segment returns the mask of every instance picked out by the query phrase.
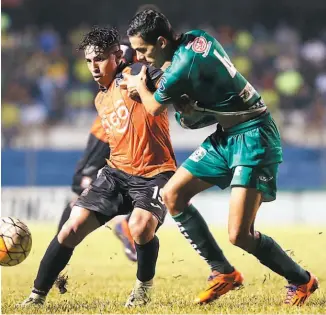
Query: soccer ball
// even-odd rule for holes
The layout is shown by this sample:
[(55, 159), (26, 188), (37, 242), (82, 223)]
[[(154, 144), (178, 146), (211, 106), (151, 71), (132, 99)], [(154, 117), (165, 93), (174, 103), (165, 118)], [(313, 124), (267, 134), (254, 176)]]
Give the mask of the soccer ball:
[(4, 217), (0, 219), (0, 266), (14, 266), (19, 264), (26, 259), (30, 252), (32, 245), (32, 237), (30, 232), (28, 228), (24, 223), (17, 219), (10, 217)]

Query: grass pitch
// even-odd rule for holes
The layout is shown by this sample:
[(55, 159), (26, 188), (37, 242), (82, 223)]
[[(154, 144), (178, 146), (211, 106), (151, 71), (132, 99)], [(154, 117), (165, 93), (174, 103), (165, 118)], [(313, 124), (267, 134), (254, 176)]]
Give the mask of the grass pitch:
[(110, 229), (103, 227), (89, 236), (76, 250), (67, 268), (68, 280), (68, 292), (62, 296), (55, 287), (50, 292), (46, 305), (39, 308), (20, 308), (15, 306), (29, 295), (40, 260), (55, 232), (55, 225), (30, 224), (29, 226), (33, 236), (33, 248), (28, 258), (22, 264), (15, 267), (5, 267), (1, 268), (2, 278), (2, 313), (39, 314), (37, 313), (58, 314), (128, 313), (133, 314), (145, 313), (156, 314), (202, 314), (206, 313), (245, 314), (326, 314), (326, 227), (314, 228), (310, 227), (262, 228), (263, 232), (275, 238), (300, 264), (316, 274), (320, 281), (320, 289), (315, 292), (304, 307), (285, 307), (282, 303), (284, 299), (286, 282), (263, 266), (252, 256), (229, 244), (226, 229), (211, 228), (230, 262), (245, 275), (245, 285), (243, 289), (228, 293), (219, 300), (204, 306), (193, 305), (193, 300), (197, 293), (206, 288), (206, 279), (210, 273), (206, 264), (195, 252), (175, 227), (163, 227), (158, 233), (161, 245), (156, 274), (155, 287), (151, 302), (148, 306), (125, 310), (124, 304), (134, 284), (137, 265), (128, 261), (122, 250), (122, 246)]

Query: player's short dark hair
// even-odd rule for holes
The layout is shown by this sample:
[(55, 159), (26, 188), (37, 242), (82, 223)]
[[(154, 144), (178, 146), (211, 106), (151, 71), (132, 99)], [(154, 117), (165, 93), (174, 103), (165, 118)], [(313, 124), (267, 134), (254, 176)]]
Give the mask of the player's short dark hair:
[(90, 32), (86, 33), (83, 38), (78, 47), (78, 50), (84, 50), (89, 46), (94, 46), (96, 54), (97, 53), (102, 53), (104, 52), (113, 45), (115, 44), (119, 44), (120, 38), (118, 30), (114, 27), (105, 27), (93, 26)]
[(142, 39), (146, 42), (150, 44), (155, 44), (158, 37), (162, 36), (169, 40), (174, 40), (174, 32), (169, 21), (166, 16), (159, 12), (152, 9), (146, 9), (136, 14), (130, 22), (127, 32), (127, 36), (134, 36), (139, 34)]

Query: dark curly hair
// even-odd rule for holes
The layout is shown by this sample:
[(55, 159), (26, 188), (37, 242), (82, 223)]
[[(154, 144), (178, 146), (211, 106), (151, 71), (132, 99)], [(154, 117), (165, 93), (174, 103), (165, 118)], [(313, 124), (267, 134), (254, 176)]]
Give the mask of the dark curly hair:
[(118, 30), (114, 27), (105, 27), (93, 26), (91, 30), (91, 31), (84, 35), (83, 39), (82, 40), (79, 45), (77, 50), (85, 50), (87, 46), (94, 46), (95, 52), (98, 53), (96, 54), (105, 52), (110, 47), (115, 44), (119, 44), (120, 38)]
[(161, 13), (152, 9), (146, 9), (136, 14), (130, 22), (127, 32), (127, 36), (134, 36), (139, 34), (142, 39), (146, 42), (150, 44), (155, 44), (158, 37), (162, 36), (169, 40), (173, 40), (175, 36), (174, 32), (168, 19)]

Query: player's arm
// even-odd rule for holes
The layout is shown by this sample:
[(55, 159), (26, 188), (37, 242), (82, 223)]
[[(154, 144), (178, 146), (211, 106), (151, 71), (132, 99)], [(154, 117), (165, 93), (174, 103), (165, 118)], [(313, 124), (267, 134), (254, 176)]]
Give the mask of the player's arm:
[(157, 101), (156, 100), (154, 94), (157, 92), (153, 92), (149, 90), (146, 82), (147, 79), (146, 74), (146, 67), (143, 67), (139, 75), (139, 82), (137, 86), (136, 87), (138, 93), (147, 112), (154, 116), (158, 115), (164, 111), (168, 106), (168, 104), (162, 104)]
[(110, 153), (110, 149), (106, 139), (104, 130), (100, 122), (99, 116), (94, 123), (88, 138), (87, 145), (81, 158), (78, 162), (75, 171), (73, 178), (72, 189), (75, 193), (79, 194), (89, 185), (91, 181), (95, 179), (98, 171), (106, 165), (106, 159), (109, 158)]
[(123, 72), (123, 80), (119, 83), (120, 87), (124, 89), (128, 89), (129, 95), (130, 97), (142, 102), (147, 112), (153, 115), (157, 115), (162, 112), (166, 108), (161, 108), (161, 105), (156, 102), (152, 94), (156, 91), (160, 79), (163, 74), (162, 70), (150, 66), (148, 67), (143, 65), (139, 63), (134, 63), (136, 64), (131, 65), (131, 69), (130, 73)]
[(124, 84), (127, 86), (128, 90), (136, 89), (141, 99), (143, 104), (148, 112), (154, 116), (159, 114), (167, 108), (168, 106), (178, 104), (181, 94), (185, 93), (185, 91), (182, 93), (182, 88), (180, 88), (182, 80), (182, 70), (183, 70), (180, 66), (177, 71), (171, 70), (171, 67), (164, 73), (160, 80), (160, 82), (156, 91), (153, 91), (148, 88), (147, 80), (148, 78), (146, 74), (147, 68), (146, 66), (143, 66), (139, 74), (135, 76), (129, 75), (124, 75)]

